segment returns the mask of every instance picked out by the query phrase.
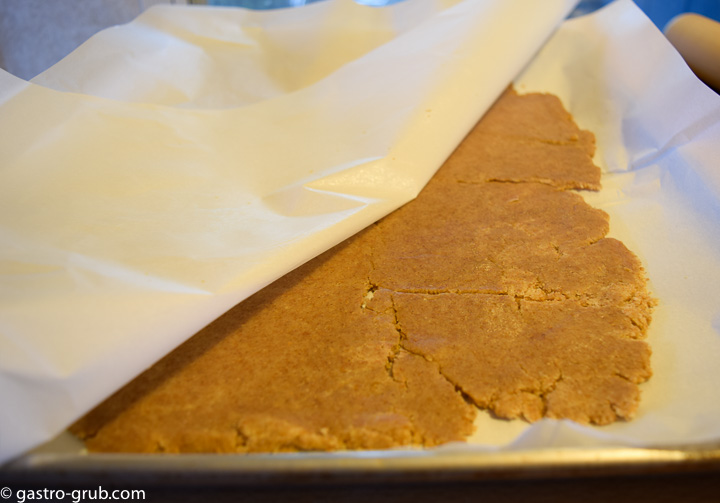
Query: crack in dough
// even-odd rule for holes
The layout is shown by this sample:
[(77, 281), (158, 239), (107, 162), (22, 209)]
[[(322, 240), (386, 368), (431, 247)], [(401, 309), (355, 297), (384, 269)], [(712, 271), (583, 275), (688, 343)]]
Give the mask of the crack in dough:
[(415, 200), (350, 239), (281, 278), (223, 315), (84, 417), (70, 429), (93, 451), (128, 452), (266, 452), (388, 448), (399, 446), (432, 446), (469, 437), (479, 406), (498, 418), (534, 420), (549, 417), (601, 424), (634, 417), (639, 401), (639, 384), (650, 378), (650, 348), (644, 340), (654, 304), (639, 260), (621, 242), (608, 237), (608, 214), (589, 206), (575, 189), (598, 189), (601, 170), (592, 164), (593, 134), (579, 130), (555, 96), (536, 94), (521, 96), (508, 89)]

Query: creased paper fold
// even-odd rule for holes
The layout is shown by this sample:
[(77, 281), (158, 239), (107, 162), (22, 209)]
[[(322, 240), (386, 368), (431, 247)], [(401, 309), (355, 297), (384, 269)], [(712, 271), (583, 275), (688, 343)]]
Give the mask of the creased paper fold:
[(571, 8), (574, 1), (447, 1), (415, 0), (380, 9), (357, 5), (347, 0), (332, 0), (294, 9), (264, 12), (192, 7), (154, 7), (129, 24), (101, 32), (31, 84), (0, 72), (0, 397), (0, 461), (4, 461), (49, 438), (224, 311), (284, 273), (344, 239), (413, 198), (485, 110), (531, 58)]

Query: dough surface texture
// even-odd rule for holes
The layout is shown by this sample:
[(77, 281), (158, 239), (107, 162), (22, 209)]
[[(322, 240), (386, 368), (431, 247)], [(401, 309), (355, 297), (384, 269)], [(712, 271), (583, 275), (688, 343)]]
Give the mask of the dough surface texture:
[(638, 409), (641, 383), (651, 377), (649, 345), (644, 341), (654, 305), (640, 260), (620, 242), (608, 237), (608, 215), (587, 205), (578, 190), (598, 190), (601, 172), (593, 163), (594, 135), (580, 130), (555, 96), (543, 94), (518, 95), (510, 88), (470, 133), (417, 198), (360, 233), (281, 278), (229, 311), (94, 409), (70, 428), (94, 452), (269, 452), (388, 448), (402, 446), (432, 446), (468, 438), (480, 408), (505, 419), (565, 418), (596, 426), (632, 418)]

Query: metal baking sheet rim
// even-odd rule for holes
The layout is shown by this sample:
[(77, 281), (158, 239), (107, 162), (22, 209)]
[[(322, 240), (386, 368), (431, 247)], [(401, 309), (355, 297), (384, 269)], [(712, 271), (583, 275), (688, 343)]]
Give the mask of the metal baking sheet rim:
[(36, 454), (23, 457), (0, 469), (0, 479), (10, 477), (15, 481), (73, 482), (96, 481), (101, 478), (107, 483), (129, 481), (157, 484), (188, 485), (203, 483), (241, 485), (346, 483), (433, 482), (494, 479), (527, 479), (682, 473), (720, 470), (720, 442), (716, 444), (675, 448), (569, 448), (487, 452), (460, 450), (403, 450), (317, 453), (241, 454)]

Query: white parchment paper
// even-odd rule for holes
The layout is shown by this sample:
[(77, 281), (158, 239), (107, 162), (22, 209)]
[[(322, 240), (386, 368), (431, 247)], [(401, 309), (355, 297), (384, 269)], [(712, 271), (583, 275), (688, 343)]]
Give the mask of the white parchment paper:
[(696, 79), (662, 34), (631, 1), (620, 0), (592, 15), (566, 21), (515, 82), (520, 91), (549, 91), (559, 96), (581, 126), (596, 133), (598, 145), (597, 163), (605, 169), (600, 193), (583, 193), (589, 204), (609, 212), (611, 235), (623, 241), (642, 259), (650, 279), (650, 288), (659, 301), (647, 339), (652, 344), (654, 377), (642, 386), (642, 403), (636, 420), (603, 427), (584, 427), (570, 422), (545, 420), (531, 426), (518, 422), (499, 422), (482, 415), (474, 442), (484, 446), (516, 448), (617, 445), (630, 446), (674, 446), (720, 441), (720, 251), (720, 97)]
[(532, 57), (569, 11), (575, 1), (487, 0), (414, 0), (379, 9), (357, 5), (349, 0), (331, 0), (295, 9), (262, 12), (198, 7), (154, 7), (130, 24), (103, 31), (30, 84), (0, 71), (0, 463), (60, 433), (67, 425), (233, 305), (291, 269), (337, 243), (414, 197), (479, 117)]

